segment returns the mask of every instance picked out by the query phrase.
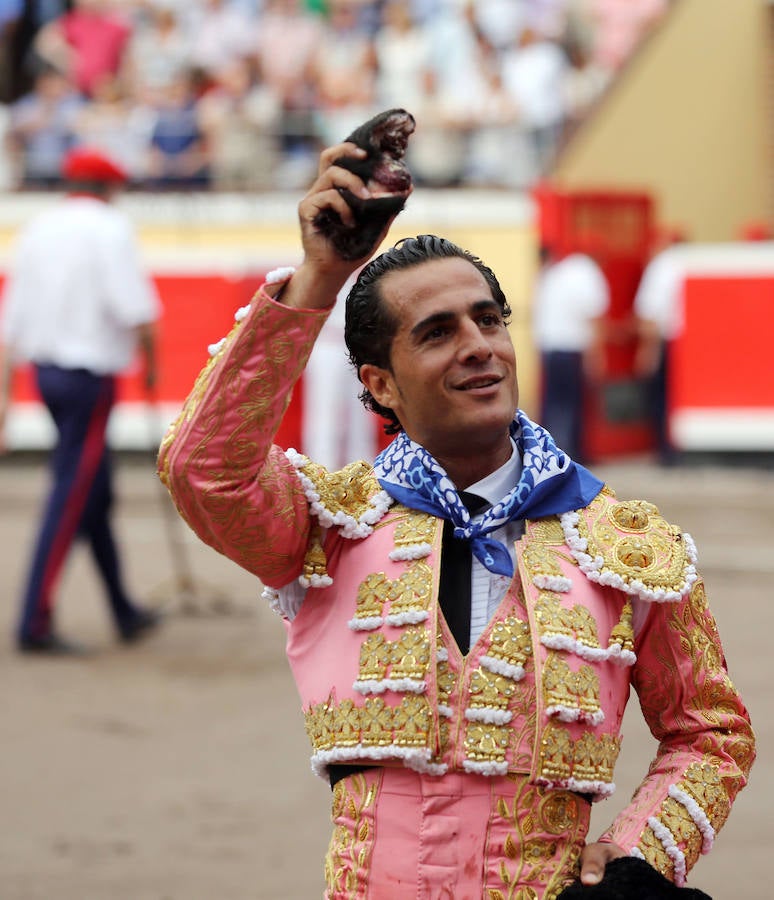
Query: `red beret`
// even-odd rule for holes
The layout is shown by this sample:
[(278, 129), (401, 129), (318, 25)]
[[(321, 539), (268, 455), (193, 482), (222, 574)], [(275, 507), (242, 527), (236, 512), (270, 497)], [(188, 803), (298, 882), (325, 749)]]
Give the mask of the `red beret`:
[(68, 152), (62, 161), (62, 174), (66, 180), (74, 182), (90, 182), (125, 183), (128, 179), (128, 175), (122, 167), (99, 150), (83, 147), (78, 147)]

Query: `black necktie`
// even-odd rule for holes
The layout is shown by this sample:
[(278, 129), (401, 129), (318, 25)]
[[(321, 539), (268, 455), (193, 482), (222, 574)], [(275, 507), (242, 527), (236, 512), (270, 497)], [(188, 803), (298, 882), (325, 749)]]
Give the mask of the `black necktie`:
[[(446, 519), (443, 526), (439, 596), (442, 611), (448, 625), (463, 655), (467, 655), (469, 648), (471, 617), (471, 578), (472, 552), (469, 540), (455, 538), (453, 534), (455, 525)], [(460, 498), (473, 517), (491, 504), (478, 495), (465, 492), (460, 492)]]

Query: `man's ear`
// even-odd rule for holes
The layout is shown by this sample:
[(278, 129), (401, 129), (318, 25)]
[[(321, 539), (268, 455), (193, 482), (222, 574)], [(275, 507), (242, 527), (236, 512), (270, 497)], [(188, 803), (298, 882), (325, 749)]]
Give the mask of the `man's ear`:
[(361, 382), (375, 400), (383, 407), (392, 409), (398, 396), (397, 388), (391, 372), (387, 369), (371, 364), (364, 364), (360, 367), (359, 374)]

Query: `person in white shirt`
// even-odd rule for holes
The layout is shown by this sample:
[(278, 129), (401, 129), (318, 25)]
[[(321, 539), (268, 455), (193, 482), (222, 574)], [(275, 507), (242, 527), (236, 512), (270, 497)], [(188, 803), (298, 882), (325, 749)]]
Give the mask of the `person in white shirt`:
[(603, 372), (603, 317), (609, 307), (610, 297), (609, 286), (599, 266), (589, 255), (574, 252), (562, 258), (554, 257), (548, 247), (540, 247), (544, 264), (538, 276), (535, 289), (534, 338), (540, 352), (542, 373), (541, 422), (552, 434), (557, 444), (575, 460), (584, 459), (584, 443), (582, 434), (584, 389), (589, 380), (597, 380)]
[(112, 497), (111, 466), (106, 440), (107, 423), (114, 400), (116, 376), (132, 363), (138, 343), (144, 354), (146, 388), (151, 389), (156, 379), (154, 326), (160, 303), (151, 282), (142, 272), (130, 221), (108, 202), (127, 179), (124, 171), (104, 154), (84, 148), (71, 151), (64, 159), (63, 175), (72, 190), (62, 201), (30, 222), (21, 235), (4, 293), (0, 331), (0, 447), (10, 401), (12, 374), (17, 365), (31, 362), (40, 394), (56, 426), (57, 442), (51, 457), (52, 480), (24, 592), (16, 637), (20, 652), (68, 655), (84, 649), (60, 637), (54, 625), (54, 593), (69, 549), (78, 535), (86, 538), (104, 586), (118, 637), (128, 643), (150, 632), (158, 622), (158, 614), (133, 602), (126, 590), (109, 516)]
[(676, 460), (676, 453), (670, 438), (667, 406), (669, 346), (682, 332), (684, 323), (682, 298), (683, 272), (675, 246), (685, 241), (685, 236), (680, 229), (665, 229), (659, 240), (661, 249), (657, 249), (644, 271), (634, 298), (633, 309), (637, 331), (637, 346), (634, 363), (634, 372), (646, 384), (658, 459), (662, 465), (672, 465)]

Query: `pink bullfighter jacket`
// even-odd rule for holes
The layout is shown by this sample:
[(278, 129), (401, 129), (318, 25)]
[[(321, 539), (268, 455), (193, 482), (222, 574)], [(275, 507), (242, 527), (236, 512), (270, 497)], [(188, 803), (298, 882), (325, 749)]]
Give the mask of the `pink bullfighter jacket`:
[(355, 762), (409, 767), (435, 776), (458, 770), (493, 776), (520, 772), (542, 787), (574, 790), (598, 799), (611, 795), (623, 713), (632, 685), (659, 748), (655, 760), (634, 797), (601, 839), (614, 841), (680, 884), (700, 854), (709, 850), (750, 770), (755, 750), (748, 714), (728, 675), (716, 626), (707, 604), (692, 541), (645, 501), (619, 501), (608, 487), (585, 509), (526, 523), (524, 537), (516, 544), (517, 573), (490, 624), (463, 658), (439, 610), (438, 595), (441, 520), (393, 502), (376, 481), (370, 464), (361, 461), (335, 473), (271, 442), (327, 313), (284, 308), (260, 289), (227, 338), (210, 348), (212, 356), (161, 446), (158, 470), (182, 515), (201, 539), (257, 576), (282, 605), (288, 630), (287, 654), (301, 698), (315, 771), (323, 775), (330, 763)]

